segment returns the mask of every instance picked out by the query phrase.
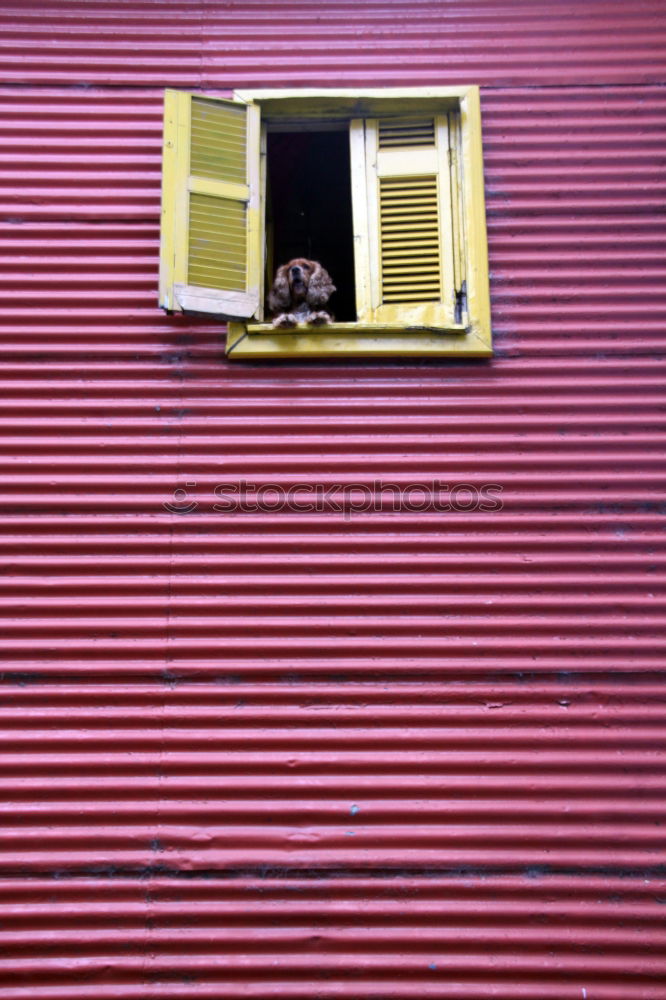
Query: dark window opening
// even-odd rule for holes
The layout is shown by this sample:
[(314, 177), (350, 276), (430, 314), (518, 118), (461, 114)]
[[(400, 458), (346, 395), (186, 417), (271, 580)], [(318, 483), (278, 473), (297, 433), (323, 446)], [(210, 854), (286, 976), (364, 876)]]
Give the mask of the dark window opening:
[(357, 319), (354, 282), (353, 237), (349, 135), (346, 131), (269, 132), (267, 138), (268, 185), (266, 230), (268, 246), (268, 269), (267, 282), (269, 289), (277, 267), (293, 258), (303, 257), (320, 261), (330, 275), (337, 289), (326, 308), (339, 322), (353, 322)]

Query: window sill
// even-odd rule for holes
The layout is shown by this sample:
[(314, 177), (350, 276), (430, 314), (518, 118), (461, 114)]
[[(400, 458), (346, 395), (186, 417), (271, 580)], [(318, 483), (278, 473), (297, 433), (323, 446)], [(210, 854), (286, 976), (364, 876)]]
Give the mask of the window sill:
[(439, 357), (488, 357), (492, 355), (492, 346), (476, 330), (453, 324), (445, 330), (420, 327), (391, 326), (362, 323), (334, 323), (319, 327), (302, 325), (293, 330), (276, 330), (271, 324), (230, 322), (228, 328), (226, 354), (234, 359), (333, 357), (357, 358), (426, 356)]

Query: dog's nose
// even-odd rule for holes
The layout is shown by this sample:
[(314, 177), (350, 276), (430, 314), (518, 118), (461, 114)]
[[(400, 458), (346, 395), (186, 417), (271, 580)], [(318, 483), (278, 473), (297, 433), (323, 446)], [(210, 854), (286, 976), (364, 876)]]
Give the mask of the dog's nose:
[(301, 270), (300, 266), (292, 266), (290, 269), (292, 276), (296, 277), (301, 275)]

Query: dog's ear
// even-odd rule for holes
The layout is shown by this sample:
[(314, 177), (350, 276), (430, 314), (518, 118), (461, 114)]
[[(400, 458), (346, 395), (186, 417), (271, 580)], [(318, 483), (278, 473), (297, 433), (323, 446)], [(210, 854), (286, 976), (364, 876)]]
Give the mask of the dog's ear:
[(277, 271), (272, 289), (269, 294), (268, 301), (269, 309), (273, 312), (279, 312), (289, 308), (291, 304), (291, 292), (288, 280), (288, 265), (282, 265)]
[(327, 271), (317, 262), (312, 262), (314, 266), (314, 270), (309, 281), (306, 297), (306, 301), (309, 306), (313, 308), (317, 308), (325, 305), (332, 293), (336, 290)]

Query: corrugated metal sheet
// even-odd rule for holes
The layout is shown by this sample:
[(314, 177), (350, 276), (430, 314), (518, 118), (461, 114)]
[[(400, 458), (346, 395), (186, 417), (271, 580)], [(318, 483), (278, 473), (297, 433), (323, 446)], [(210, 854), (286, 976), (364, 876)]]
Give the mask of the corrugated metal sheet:
[(446, 83), (516, 84), (637, 83), (663, 79), (664, 8), (660, 0), (611, 0), (508, 2), (497, 0), (413, 0), (407, 5), (401, 0), (332, 0), (314, 5), (309, 0), (154, 0), (59, 0), (58, 4), (33, 2), (3, 6), (0, 39), (4, 79), (13, 82), (82, 84), (212, 86), (316, 84), (379, 85)]
[[(494, 327), (502, 349), (554, 354), (647, 353), (661, 350), (666, 317), (663, 252), (665, 225), (663, 209), (666, 194), (663, 161), (666, 144), (666, 97), (661, 87), (607, 88), (490, 89), (483, 94), (484, 134)], [(133, 258), (120, 275), (104, 256), (76, 262), (78, 286), (61, 284), (70, 256), (91, 240), (90, 230), (72, 228), (73, 221), (90, 222), (96, 235), (102, 221), (123, 223), (119, 244), (130, 248), (141, 230), (125, 225), (144, 222), (154, 241), (159, 214), (162, 98), (161, 91), (32, 89), (3, 87), (0, 92), (4, 144), (0, 159), (0, 210), (32, 254), (41, 246), (47, 251), (32, 275), (25, 275), (22, 255), (7, 274), (5, 294), (17, 307), (11, 324), (28, 322), (29, 308), (38, 308), (40, 294), (51, 304), (50, 317), (55, 322), (60, 306), (66, 329), (82, 300), (89, 308), (91, 280), (99, 310), (96, 321), (118, 333), (129, 321), (117, 311), (132, 306), (154, 322), (154, 243), (139, 242), (147, 264), (141, 269)], [(26, 304), (27, 285), (16, 287), (16, 268), (24, 281), (36, 283)], [(27, 222), (53, 225), (32, 232), (24, 227)]]
[[(664, 410), (664, 96), (654, 64), (664, 11), (657, 4), (363, 4), (364, 50), (350, 50), (350, 4), (178, 3), (26, 5), (3, 9), (9, 86), (0, 88), (2, 257), (0, 463), (2, 474), (1, 664), (2, 770), (0, 989), (3, 1000), (127, 1000), (255, 997), (664, 1000), (665, 843), (663, 450)], [(163, 315), (157, 308), (161, 85), (458, 81), (484, 80), (483, 109), (496, 359), (491, 362), (226, 365), (219, 326)], [(223, 514), (213, 509), (219, 484), (428, 484), (434, 481), (503, 486), (501, 513)], [(179, 486), (199, 505), (190, 515), (169, 515), (163, 507)], [(421, 58), (424, 46), (447, 56), (435, 70)], [(505, 79), (575, 86), (498, 87)], [(294, 40), (294, 13), (310, 16)], [(81, 79), (115, 86), (80, 89)]]

